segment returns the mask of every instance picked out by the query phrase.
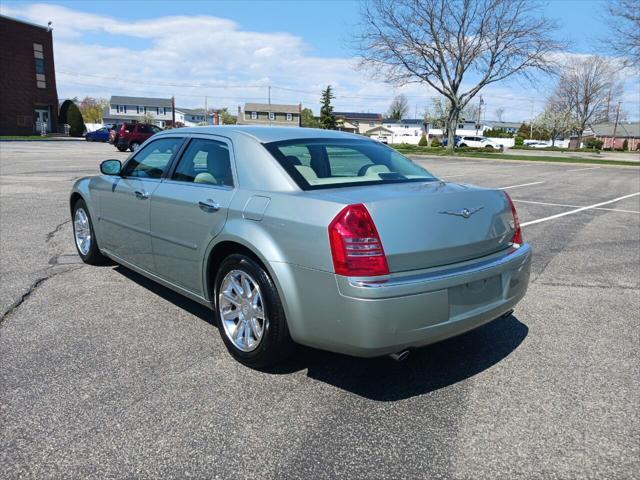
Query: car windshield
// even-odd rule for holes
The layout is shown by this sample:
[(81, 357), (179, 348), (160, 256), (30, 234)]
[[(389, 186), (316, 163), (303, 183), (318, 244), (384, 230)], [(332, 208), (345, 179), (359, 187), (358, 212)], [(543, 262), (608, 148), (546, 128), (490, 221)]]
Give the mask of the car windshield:
[(374, 141), (355, 139), (297, 139), (264, 144), (267, 149), (276, 159), (303, 190), (392, 183), (437, 181), (435, 177), (427, 171), (392, 149)]

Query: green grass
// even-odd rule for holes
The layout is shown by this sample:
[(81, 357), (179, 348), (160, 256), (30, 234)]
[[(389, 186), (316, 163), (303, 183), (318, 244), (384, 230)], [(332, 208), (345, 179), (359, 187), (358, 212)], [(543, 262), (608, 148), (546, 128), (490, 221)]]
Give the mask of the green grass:
[(448, 156), (513, 161), (531, 161), (557, 163), (588, 164), (619, 166), (640, 166), (640, 162), (633, 161), (608, 160), (602, 159), (595, 159), (576, 157), (538, 156), (521, 155), (505, 154), (498, 152), (472, 150), (468, 149), (457, 149), (452, 153), (443, 148), (425, 147), (420, 147), (413, 145), (389, 145), (404, 154), (414, 154), (434, 156)]
[(43, 137), (40, 135), (15, 136), (13, 136), (9, 135), (7, 136), (0, 136), (0, 140), (46, 140), (50, 137), (47, 136)]

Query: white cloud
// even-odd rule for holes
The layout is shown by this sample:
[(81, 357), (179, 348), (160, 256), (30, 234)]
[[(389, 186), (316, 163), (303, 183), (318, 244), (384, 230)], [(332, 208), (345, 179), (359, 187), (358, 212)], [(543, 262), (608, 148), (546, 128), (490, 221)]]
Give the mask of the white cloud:
[[(267, 85), (272, 85), (272, 102), (302, 103), (317, 112), (321, 89), (330, 84), (334, 86), (337, 97), (334, 102), (336, 110), (384, 112), (395, 94), (404, 92), (409, 98), (412, 113), (420, 115), (435, 93), (429, 86), (415, 84), (394, 88), (372, 77), (371, 72), (358, 70), (356, 58), (328, 58), (309, 55), (310, 48), (302, 38), (285, 32), (253, 32), (244, 30), (235, 21), (211, 16), (168, 16), (138, 20), (118, 19), (110, 16), (98, 15), (51, 4), (29, 4), (21, 6), (0, 6), (1, 13), (45, 25), (51, 19), (54, 29), (54, 44), (58, 89), (61, 98), (86, 95), (108, 97), (113, 94), (127, 95), (175, 96), (181, 106), (202, 106), (206, 94), (209, 106), (227, 106), (233, 111), (246, 101), (267, 101)], [(532, 89), (510, 82), (489, 87), (482, 92), (488, 104), (488, 118), (492, 118), (496, 107), (503, 106), (507, 119), (520, 120), (530, 117)]]

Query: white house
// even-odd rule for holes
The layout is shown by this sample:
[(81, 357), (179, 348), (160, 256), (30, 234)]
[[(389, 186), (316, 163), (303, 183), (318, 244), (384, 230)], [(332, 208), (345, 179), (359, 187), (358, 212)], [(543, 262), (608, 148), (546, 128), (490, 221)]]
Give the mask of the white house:
[(189, 127), (196, 126), (205, 123), (205, 114), (204, 109), (191, 109), (179, 107), (176, 107), (176, 123), (179, 127), (181, 125)]
[(365, 132), (366, 135), (374, 139), (388, 143), (398, 144), (402, 143), (411, 144), (417, 144), (424, 133), (426, 133), (424, 120), (420, 119), (404, 119), (400, 120), (388, 119), (383, 119), (380, 125), (370, 129)]
[(172, 124), (172, 100), (168, 98), (133, 97), (123, 96), (112, 96), (108, 105), (103, 112), (103, 124), (118, 124), (126, 122), (139, 122), (144, 118), (149, 116), (153, 118), (153, 123), (161, 128)]

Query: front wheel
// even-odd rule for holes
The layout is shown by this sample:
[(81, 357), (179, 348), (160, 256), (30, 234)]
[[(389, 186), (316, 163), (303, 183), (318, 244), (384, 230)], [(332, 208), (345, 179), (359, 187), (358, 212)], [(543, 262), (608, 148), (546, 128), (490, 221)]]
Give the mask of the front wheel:
[(127, 147), (125, 146), (117, 145), (116, 148), (121, 152), (125, 152), (127, 149)]
[(215, 287), (216, 313), (221, 336), (228, 350), (235, 359), (251, 368), (265, 368), (273, 366), (288, 356), (291, 352), (293, 347), (280, 297), (271, 278), (264, 268), (251, 258), (240, 254), (232, 254), (224, 260), (216, 276)]
[(73, 208), (73, 229), (75, 244), (79, 255), (85, 263), (93, 265), (100, 265), (106, 262), (106, 258), (100, 252), (98, 247), (92, 222), (88, 209), (84, 200), (80, 199), (75, 204)]

